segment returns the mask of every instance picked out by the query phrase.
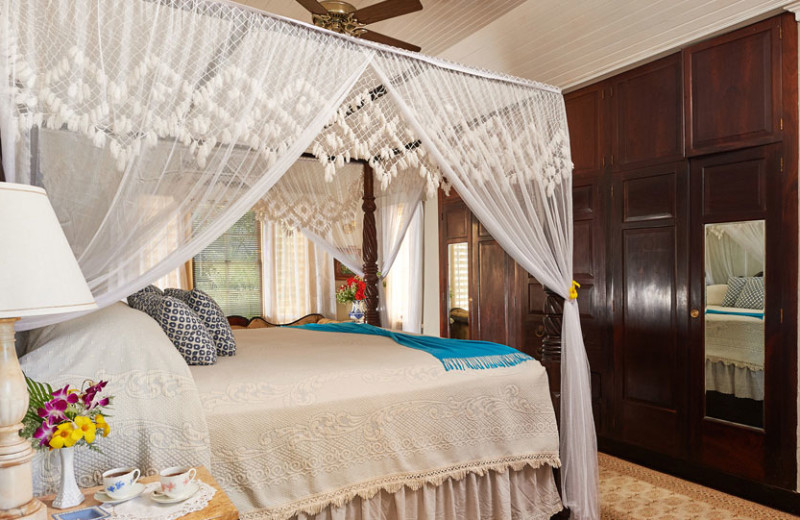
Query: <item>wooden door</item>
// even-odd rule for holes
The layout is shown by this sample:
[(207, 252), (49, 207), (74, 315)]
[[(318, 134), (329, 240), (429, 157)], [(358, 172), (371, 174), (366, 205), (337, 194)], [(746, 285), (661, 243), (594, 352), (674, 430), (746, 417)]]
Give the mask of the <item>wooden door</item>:
[(463, 246), (466, 251), (467, 257), (465, 262), (467, 266), (471, 265), (470, 256), (470, 244), (472, 236), (472, 215), (463, 202), (453, 189), (448, 197), (443, 191), (439, 189), (439, 230), (440, 284), (440, 336), (445, 337), (458, 337), (464, 339), (473, 338), (472, 321), (469, 315), (471, 310), (464, 311), (458, 303), (451, 309), (450, 270), (451, 247), (456, 245)]
[(609, 261), (615, 262), (612, 266), (615, 394), (612, 431), (620, 440), (669, 455), (680, 456), (686, 453), (687, 438), (686, 417), (687, 350), (688, 292), (687, 282), (688, 272), (688, 176), (684, 162), (616, 174), (612, 189), (613, 215), (610, 236)]
[(517, 311), (517, 265), (473, 214), (472, 219), (473, 234), (472, 243), (472, 274), (470, 278), (471, 304), (471, 320), (475, 339), (495, 342), (520, 348), (520, 341), (517, 333), (520, 323), (521, 313)]
[[(687, 146), (690, 156), (779, 141), (783, 130), (782, 111), (782, 24), (795, 23), (793, 15), (775, 17), (714, 39), (684, 49), (687, 126), (686, 130)], [(787, 31), (787, 37), (792, 37), (792, 31)]]
[[(527, 349), (524, 340), (524, 321), (520, 303), (523, 283), (527, 280), (526, 273), (505, 252), (467, 207), (454, 190), (447, 196), (440, 190), (439, 196), (440, 232), (440, 334), (444, 337), (455, 337), (463, 339), (476, 339), (496, 342), (512, 346), (532, 354), (531, 349)], [(466, 271), (467, 299), (461, 290), (455, 291), (449, 286), (452, 282), (450, 261), (454, 256), (453, 246), (459, 246), (459, 255), (462, 271)], [(453, 303), (454, 292), (459, 293), (458, 303)]]
[[(691, 163), (692, 217), (691, 306), (700, 311), (698, 318), (691, 320), (691, 380), (690, 387), (692, 447), (693, 457), (704, 465), (741, 477), (785, 487), (792, 487), (795, 479), (794, 450), (794, 422), (785, 416), (793, 416), (796, 407), (792, 366), (796, 366), (796, 338), (782, 324), (787, 297), (792, 301), (796, 295), (785, 295), (785, 288), (793, 286), (793, 271), (786, 273), (786, 260), (795, 257), (796, 233), (789, 239), (782, 217), (782, 188), (784, 173), (781, 168), (781, 144), (775, 144), (694, 159)], [(702, 312), (705, 307), (705, 225), (761, 220), (765, 222), (765, 261), (761, 276), (764, 284), (763, 331), (763, 370), (749, 369), (749, 377), (753, 378), (760, 372), (764, 387), (763, 399), (756, 400), (740, 396), (721, 394), (732, 417), (712, 411), (706, 381), (706, 320)], [(762, 425), (741, 413), (752, 405), (759, 405), (756, 411), (763, 421)], [(792, 306), (792, 317), (797, 314)]]

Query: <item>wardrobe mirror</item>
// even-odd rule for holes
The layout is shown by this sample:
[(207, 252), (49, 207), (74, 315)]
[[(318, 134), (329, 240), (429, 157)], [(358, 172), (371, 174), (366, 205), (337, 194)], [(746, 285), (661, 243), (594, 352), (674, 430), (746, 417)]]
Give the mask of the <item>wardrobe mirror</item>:
[(763, 428), (764, 366), (765, 239), (765, 220), (707, 224), (705, 230), (705, 360), (705, 404), (706, 416), (759, 428)]
[(448, 300), (447, 304), (449, 323), (449, 338), (469, 339), (470, 335), (469, 328), (469, 255), (467, 241), (448, 244)]

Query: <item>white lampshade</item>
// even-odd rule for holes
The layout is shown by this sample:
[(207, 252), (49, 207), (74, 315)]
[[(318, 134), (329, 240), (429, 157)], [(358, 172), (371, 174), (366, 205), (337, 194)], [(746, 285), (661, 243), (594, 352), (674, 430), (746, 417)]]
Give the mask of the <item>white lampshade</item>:
[(96, 308), (96, 304), (44, 190), (40, 188), (25, 185), (0, 182), (0, 318), (11, 318), (91, 310)]

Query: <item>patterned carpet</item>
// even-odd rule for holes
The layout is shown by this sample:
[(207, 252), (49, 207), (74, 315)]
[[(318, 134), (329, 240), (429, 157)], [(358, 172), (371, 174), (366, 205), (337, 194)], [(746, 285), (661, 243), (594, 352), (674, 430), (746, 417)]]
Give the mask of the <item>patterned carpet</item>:
[(602, 453), (599, 456), (602, 520), (772, 520), (797, 519), (798, 517), (763, 506), (708, 488), (636, 465)]

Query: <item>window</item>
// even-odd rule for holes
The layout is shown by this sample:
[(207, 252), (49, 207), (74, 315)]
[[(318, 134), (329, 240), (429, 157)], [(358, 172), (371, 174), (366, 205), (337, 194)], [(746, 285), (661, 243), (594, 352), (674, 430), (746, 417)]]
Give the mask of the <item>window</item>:
[(449, 285), (450, 308), (460, 308), (465, 310), (469, 310), (469, 281), (468, 270), (469, 254), (466, 242), (448, 244), (449, 278), (450, 276)]
[(255, 217), (255, 213), (251, 211), (246, 214), (231, 228), (194, 258), (194, 287), (207, 293), (217, 301), (226, 315), (238, 315), (249, 317), (262, 316), (262, 291), (260, 237), (259, 225)]
[(333, 263), (330, 257), (324, 250), (313, 243), (300, 231), (290, 229), (280, 224), (267, 222), (262, 225), (262, 237), (264, 264), (263, 277), (265, 281), (264, 306), (265, 316), (271, 321), (279, 323), (288, 323), (310, 313), (321, 313), (332, 317), (335, 312), (333, 290)]

